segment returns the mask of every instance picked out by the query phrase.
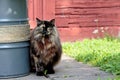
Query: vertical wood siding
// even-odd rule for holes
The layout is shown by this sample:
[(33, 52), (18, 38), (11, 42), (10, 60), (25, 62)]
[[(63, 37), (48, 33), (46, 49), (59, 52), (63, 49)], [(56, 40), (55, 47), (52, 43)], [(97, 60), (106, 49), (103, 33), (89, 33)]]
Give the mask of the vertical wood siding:
[(29, 21), (31, 28), (34, 28), (36, 25), (36, 17), (41, 19), (42, 20), (49, 20), (53, 18), (55, 18), (55, 0), (28, 0), (28, 9)]

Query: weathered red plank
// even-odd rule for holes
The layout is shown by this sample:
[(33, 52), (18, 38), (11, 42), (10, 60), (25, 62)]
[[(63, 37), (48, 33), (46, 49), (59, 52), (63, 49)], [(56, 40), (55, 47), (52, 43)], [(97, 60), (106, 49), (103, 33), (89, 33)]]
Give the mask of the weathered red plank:
[(42, 9), (43, 15), (43, 19), (46, 20), (50, 20), (54, 18), (55, 18), (55, 0), (43, 0), (43, 11)]
[(33, 0), (29, 0), (28, 3), (28, 11), (29, 23), (31, 26), (32, 28), (34, 25), (34, 21), (33, 23), (34, 17), (34, 10), (33, 5), (34, 7), (34, 1)]
[(58, 15), (68, 15), (72, 12), (70, 12), (71, 10), (67, 8), (63, 9), (60, 9), (56, 8), (55, 10), (55, 14)]
[[(97, 1), (81, 1), (81, 0), (79, 0), (77, 3), (76, 0), (73, 0), (73, 5), (71, 6), (70, 7), (80, 7), (80, 8), (92, 8), (95, 7), (95, 8), (109, 8), (109, 7), (120, 7), (120, 0), (116, 0), (116, 1), (115, 0), (104, 0), (104, 1), (97, 0)], [(69, 7), (69, 6), (68, 7)]]
[[(106, 14), (108, 15), (104, 14), (101, 14), (97, 15), (93, 14), (89, 15), (83, 15), (85, 14), (81, 15), (69, 15), (69, 17), (70, 19), (75, 18), (84, 18), (82, 19), (87, 18), (119, 18), (120, 16), (120, 14)], [(66, 16), (67, 16), (67, 15), (66, 14)]]
[(28, 8), (29, 6), (28, 13), (28, 17), (33, 20), (34, 18), (34, 7), (33, 9), (34, 1), (33, 0), (29, 0), (28, 3)]
[(120, 28), (118, 27), (113, 27), (115, 28), (111, 27), (99, 27), (101, 28), (95, 27), (83, 27), (81, 28), (58, 28), (58, 32), (59, 30), (61, 40), (65, 42), (66, 41), (73, 41), (82, 40), (88, 38), (90, 39), (95, 38), (99, 38), (105, 36), (107, 35), (105, 34), (109, 35), (108, 34), (115, 37), (120, 36), (118, 35)]
[[(65, 8), (69, 7), (73, 8), (71, 7), (78, 8), (94, 8), (92, 7), (99, 8), (103, 7), (101, 8), (106, 7), (116, 7), (120, 6), (120, 0), (76, 0), (70, 1), (72, 0), (67, 0), (63, 1), (59, 0), (60, 1), (56, 1), (56, 5), (57, 3), (56, 7), (58, 8), (62, 7), (61, 8), (67, 7)], [(70, 6), (70, 4), (71, 4), (71, 5)]]
[(28, 9), (29, 21), (31, 28), (34, 28), (36, 25), (36, 17), (38, 17), (38, 18), (42, 19), (42, 7), (43, 9), (42, 4), (42, 0), (28, 0)]
[(108, 17), (107, 18), (95, 16), (93, 17), (76, 17), (78, 18), (74, 17), (70, 17), (69, 19), (69, 23), (76, 22), (97, 22), (95, 23), (99, 22), (103, 22), (107, 21), (116, 22), (120, 20), (120, 17), (116, 16)]
[(63, 7), (71, 6), (72, 2), (72, 0), (56, 0), (56, 8)]
[(119, 0), (73, 0), (73, 2), (106, 2), (107, 1), (107, 2), (111, 1), (118, 2)]
[(78, 24), (80, 28), (81, 27), (105, 27), (105, 26), (109, 27), (120, 26), (119, 21), (114, 21), (116, 22), (110, 21), (99, 21), (98, 23), (94, 22), (88, 22), (84, 21), (86, 22), (79, 22), (81, 21), (77, 22), (69, 23), (69, 27), (70, 26), (74, 24)]
[(72, 14), (76, 15), (74, 14), (78, 15), (82, 14), (83, 15), (88, 15), (97, 14), (95, 15), (103, 14), (107, 14), (105, 15), (110, 14), (119, 14), (120, 13), (119, 8), (120, 10), (120, 7), (115, 7), (117, 8), (102, 8), (96, 9), (98, 8), (86, 9), (70, 9), (70, 14)]
[(63, 27), (63, 26), (66, 27), (64, 26), (68, 27), (69, 19), (68, 18), (64, 16), (62, 17), (63, 16), (59, 17), (57, 15), (56, 20), (56, 24), (59, 28), (60, 26)]

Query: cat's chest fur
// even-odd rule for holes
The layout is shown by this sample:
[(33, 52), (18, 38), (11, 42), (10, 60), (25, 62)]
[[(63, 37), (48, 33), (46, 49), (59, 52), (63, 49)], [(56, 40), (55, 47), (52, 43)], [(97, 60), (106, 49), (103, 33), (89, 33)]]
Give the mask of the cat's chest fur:
[(46, 57), (51, 56), (51, 57), (55, 54), (56, 46), (55, 48), (55, 43), (48, 38), (42, 38), (41, 41), (37, 42), (37, 46), (39, 49), (37, 50), (39, 50), (37, 54), (38, 55), (40, 55)]

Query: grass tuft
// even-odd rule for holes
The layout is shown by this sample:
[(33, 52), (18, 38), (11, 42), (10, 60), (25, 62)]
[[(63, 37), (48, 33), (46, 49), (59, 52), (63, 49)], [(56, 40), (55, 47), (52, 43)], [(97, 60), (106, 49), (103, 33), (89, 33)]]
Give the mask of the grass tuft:
[(100, 67), (100, 69), (105, 71), (108, 72), (109, 72), (116, 75), (120, 75), (120, 41), (119, 39), (115, 39), (111, 38), (113, 39), (106, 37), (108, 38), (100, 39), (91, 39), (93, 40), (85, 39), (85, 40), (81, 42), (79, 41), (73, 42), (69, 42), (63, 43), (63, 52), (70, 56), (74, 58), (78, 61), (80, 61), (86, 63), (92, 64), (94, 66)]

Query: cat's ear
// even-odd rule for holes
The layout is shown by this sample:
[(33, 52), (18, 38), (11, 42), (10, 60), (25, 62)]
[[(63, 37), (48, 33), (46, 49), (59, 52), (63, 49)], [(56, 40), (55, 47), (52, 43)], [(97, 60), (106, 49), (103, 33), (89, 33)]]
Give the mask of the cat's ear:
[(55, 22), (55, 19), (53, 19), (51, 20), (50, 21), (54, 26)]
[(38, 18), (36, 18), (37, 25), (40, 25), (42, 21)]

